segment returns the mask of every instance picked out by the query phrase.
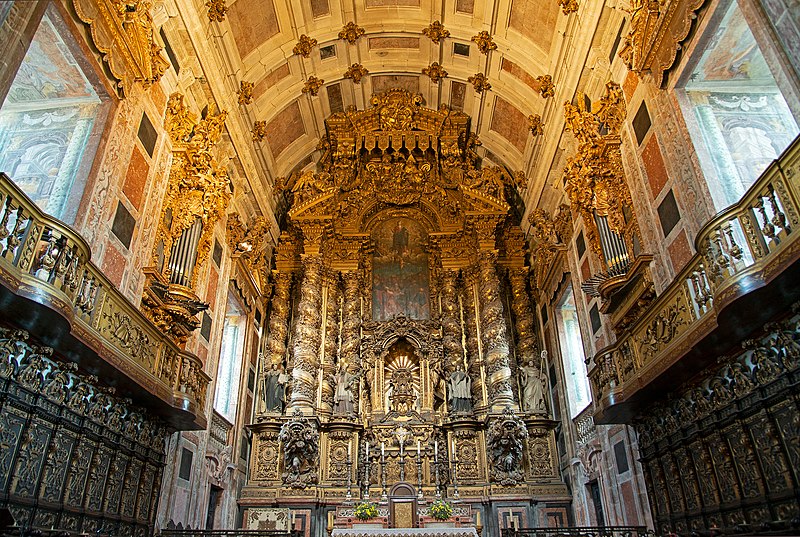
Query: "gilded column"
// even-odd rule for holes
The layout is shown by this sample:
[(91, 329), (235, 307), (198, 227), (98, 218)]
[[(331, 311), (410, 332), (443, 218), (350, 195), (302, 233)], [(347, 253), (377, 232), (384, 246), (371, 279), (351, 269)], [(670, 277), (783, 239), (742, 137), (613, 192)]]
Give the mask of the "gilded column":
[(516, 407), (512, 386), (510, 381), (511, 375), (508, 336), (505, 324), (500, 282), (496, 270), (496, 253), (483, 251), (481, 255), (479, 265), (480, 274), (479, 278), (480, 300), (481, 335), (483, 351), (486, 362), (489, 401), (492, 411), (502, 411), (506, 406)]
[[(342, 272), (343, 287), (341, 346), (339, 360), (349, 372), (354, 373), (358, 371), (360, 362), (359, 358), (360, 336), (361, 306), (361, 298), (359, 273), (355, 271)], [(359, 404), (358, 397), (359, 389), (353, 389), (353, 404), (358, 414)]]
[(273, 271), (274, 289), (271, 304), (271, 311), (269, 321), (269, 337), (267, 345), (267, 358), (261, 362), (260, 389), (258, 412), (261, 416), (267, 411), (266, 404), (265, 381), (267, 375), (274, 364), (278, 370), (283, 366), (284, 359), (286, 355), (286, 346), (289, 324), (289, 301), (292, 273)]
[(292, 380), (291, 407), (300, 409), (307, 413), (313, 412), (313, 406), (316, 396), (316, 379), (318, 364), (318, 356), (321, 340), (320, 332), (321, 326), (322, 284), (322, 259), (319, 253), (305, 255), (302, 260), (303, 268), (303, 275), (300, 290), (300, 300), (297, 313), (298, 317), (295, 327), (294, 338)]
[(512, 302), (512, 310), (514, 314), (517, 339), (516, 349), (519, 364), (523, 365), (537, 358), (537, 348), (533, 314), (530, 297), (526, 285), (529, 270), (526, 266), (521, 268), (513, 268), (509, 270), (509, 279), (511, 284)]
[(472, 382), (472, 390), (473, 400), (477, 409), (483, 408), (487, 403), (485, 395), (483, 361), (480, 346), (477, 317), (478, 313), (475, 297), (475, 286), (478, 274), (476, 270), (471, 268), (464, 273), (465, 284), (462, 290), (465, 340), (467, 353), (468, 369)]
[(335, 373), (335, 364), (338, 346), (339, 328), (339, 287), (338, 272), (329, 269), (325, 275), (327, 293), (326, 300), (326, 306), (325, 339), (323, 345), (323, 361), (321, 371), (321, 394), (320, 411), (327, 414), (331, 413), (333, 409), (333, 402), (334, 388), (332, 384), (332, 378)]
[(445, 371), (450, 372), (457, 369), (458, 364), (463, 364), (462, 334), (457, 289), (458, 270), (447, 269), (442, 271), (441, 286), (441, 297), (443, 346), (445, 358)]

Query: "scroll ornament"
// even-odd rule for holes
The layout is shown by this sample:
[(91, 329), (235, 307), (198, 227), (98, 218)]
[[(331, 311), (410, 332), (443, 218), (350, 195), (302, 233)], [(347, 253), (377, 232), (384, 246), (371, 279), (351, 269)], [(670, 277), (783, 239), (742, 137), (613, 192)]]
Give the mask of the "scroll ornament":
[(81, 20), (89, 26), (92, 42), (102, 54), (113, 77), (118, 81), (118, 85), (123, 93), (128, 92), (135, 82), (140, 82), (145, 89), (159, 81), (169, 64), (161, 55), (162, 47), (157, 44), (151, 10), (152, 0), (72, 0), (76, 13)]

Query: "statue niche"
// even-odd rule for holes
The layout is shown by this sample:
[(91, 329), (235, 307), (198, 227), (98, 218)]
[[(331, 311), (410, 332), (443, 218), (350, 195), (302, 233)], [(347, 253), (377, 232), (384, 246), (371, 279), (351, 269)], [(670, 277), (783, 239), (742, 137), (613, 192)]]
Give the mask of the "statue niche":
[(386, 321), (399, 314), (415, 320), (425, 320), (430, 317), (429, 302), (429, 289), (428, 256), (423, 247), (427, 241), (427, 233), (420, 224), (406, 217), (394, 217), (386, 220), (377, 225), (372, 234), (374, 247), (373, 262), (373, 319), (377, 321)]
[(404, 340), (398, 340), (389, 350), (385, 361), (384, 376), (386, 419), (393, 418), (403, 418), (420, 417), (419, 413), (421, 401), (419, 359), (416, 355), (411, 344)]

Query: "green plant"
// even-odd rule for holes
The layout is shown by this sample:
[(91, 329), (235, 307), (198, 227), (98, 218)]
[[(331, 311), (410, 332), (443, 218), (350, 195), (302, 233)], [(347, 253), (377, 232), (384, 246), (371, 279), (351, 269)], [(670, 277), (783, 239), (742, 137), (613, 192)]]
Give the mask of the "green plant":
[(361, 520), (365, 520), (376, 517), (378, 516), (378, 512), (377, 507), (374, 503), (366, 502), (361, 502), (356, 506), (355, 511), (355, 516)]
[(430, 513), (432, 517), (438, 520), (446, 520), (452, 517), (453, 513), (453, 509), (452, 505), (448, 502), (444, 500), (435, 500), (431, 505), (430, 509)]

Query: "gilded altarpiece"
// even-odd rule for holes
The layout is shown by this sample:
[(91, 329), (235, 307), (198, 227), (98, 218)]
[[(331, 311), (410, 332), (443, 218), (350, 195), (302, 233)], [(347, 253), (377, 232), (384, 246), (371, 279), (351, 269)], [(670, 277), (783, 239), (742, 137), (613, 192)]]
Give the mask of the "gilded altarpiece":
[(254, 438), (249, 481), (240, 499), (246, 518), (273, 506), (310, 505), (318, 527), (325, 527), (325, 510), (367, 499), (383, 502), (394, 485), (407, 482), (417, 494), (422, 517), (427, 502), (438, 496), (460, 499), (488, 513), (497, 505), (481, 506), (481, 497), (528, 506), (563, 506), (569, 499), (558, 472), (552, 421), (545, 401), (519, 401), (523, 393), (547, 393), (526, 384), (547, 382), (535, 365), (540, 363), (525, 263), (524, 237), (505, 197), (514, 182), (502, 168), (480, 166), (468, 115), (442, 107), (436, 111), (423, 106), (422, 98), (399, 89), (373, 96), (370, 109), (335, 114), (328, 118), (317, 168), (293, 175), (282, 186), (290, 204), (286, 228), (275, 251), (269, 331), (259, 368), (257, 411), (250, 428)]

